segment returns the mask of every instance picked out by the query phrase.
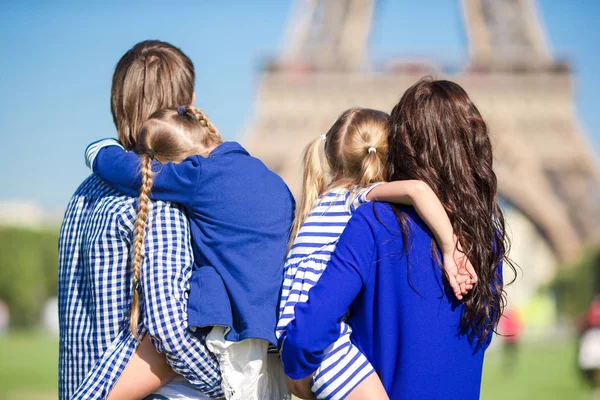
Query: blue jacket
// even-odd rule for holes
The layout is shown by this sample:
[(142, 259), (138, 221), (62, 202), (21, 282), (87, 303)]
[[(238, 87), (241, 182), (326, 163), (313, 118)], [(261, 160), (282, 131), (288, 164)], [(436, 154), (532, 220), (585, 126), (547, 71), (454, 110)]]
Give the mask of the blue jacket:
[[(189, 218), (195, 262), (188, 305), (188, 325), (196, 327), (209, 327), (213, 325), (223, 325), (230, 328), (226, 336), (226, 340), (235, 341), (251, 338), (260, 338), (276, 344), (275, 333), (278, 299), (283, 277), (283, 265), (294, 209), (293, 197), (283, 180), (236, 142), (225, 142), (214, 149), (208, 157), (192, 156), (178, 164), (153, 162), (154, 174), (151, 199), (174, 202), (183, 205)], [(93, 162), (93, 171), (118, 190), (131, 196), (138, 196), (141, 183), (139, 157), (114, 145), (101, 149)]]
[(392, 207), (384, 203), (372, 203), (360, 207), (349, 222), (325, 271), (316, 286), (311, 289), (308, 302), (296, 305), (296, 319), (287, 327), (287, 339), (283, 342), (282, 357), (286, 374), (295, 379), (306, 377), (318, 368), (323, 358), (323, 350), (339, 337), (339, 322), (349, 309), (350, 314), (348, 322), (353, 329), (351, 339), (373, 365), (391, 399), (449, 399), (466, 400), (479, 398), (484, 354), (491, 337), (480, 347), (458, 333), (463, 307), (442, 278), (441, 268), (435, 262), (431, 252), (432, 234), (412, 208), (403, 206), (409, 225), (408, 252), (403, 251), (404, 241)]

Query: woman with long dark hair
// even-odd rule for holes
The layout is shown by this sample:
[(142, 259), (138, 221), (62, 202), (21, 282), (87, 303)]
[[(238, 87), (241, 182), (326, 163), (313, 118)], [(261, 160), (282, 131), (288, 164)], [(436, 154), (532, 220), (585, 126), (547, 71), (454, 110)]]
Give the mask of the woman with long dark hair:
[(412, 207), (378, 203), (360, 207), (349, 222), (323, 275), (311, 292), (309, 302), (296, 305), (296, 319), (288, 326), (282, 354), (286, 372), (295, 379), (309, 379), (322, 361), (324, 350), (336, 340), (340, 322), (349, 310), (348, 323), (353, 327), (352, 342), (362, 351), (378, 373), (389, 397), (393, 399), (478, 399), (484, 354), (505, 304), (502, 277), (502, 262), (512, 268), (510, 261), (506, 262), (508, 245), (502, 213), (498, 205), (496, 177), (492, 168), (492, 151), (487, 127), (478, 110), (461, 87), (453, 82), (425, 79), (408, 89), (390, 114), (388, 146), (388, 181), (420, 180), (428, 184), (439, 198), (447, 212), (462, 249), (456, 249), (469, 259), (477, 273), (478, 283), (462, 302), (456, 299), (443, 277), (440, 253), (430, 231)]

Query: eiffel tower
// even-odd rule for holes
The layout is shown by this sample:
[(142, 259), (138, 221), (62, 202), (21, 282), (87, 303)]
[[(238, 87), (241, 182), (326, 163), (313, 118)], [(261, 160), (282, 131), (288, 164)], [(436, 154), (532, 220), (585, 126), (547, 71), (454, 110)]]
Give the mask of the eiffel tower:
[(462, 9), (470, 53), (468, 68), (449, 76), (426, 63), (398, 62), (382, 72), (373, 73), (365, 56), (375, 5), (373, 0), (298, 0), (285, 39), (284, 51), (265, 68), (258, 90), (255, 115), (243, 139), (252, 154), (262, 159), (285, 179), (295, 193), (299, 194), (301, 174), (301, 152), (307, 143), (326, 131), (343, 110), (356, 105), (389, 111), (408, 87), (426, 75), (448, 78), (462, 85), (474, 100), (490, 127), (501, 197), (529, 223), (528, 238), (516, 237), (515, 242), (532, 243), (533, 238), (548, 248), (542, 262), (554, 264), (569, 260), (579, 254), (583, 246), (598, 239), (600, 231), (600, 177), (598, 161), (576, 119), (573, 90), (573, 77), (568, 63), (555, 60), (549, 49), (534, 0), (463, 0), (458, 4)]

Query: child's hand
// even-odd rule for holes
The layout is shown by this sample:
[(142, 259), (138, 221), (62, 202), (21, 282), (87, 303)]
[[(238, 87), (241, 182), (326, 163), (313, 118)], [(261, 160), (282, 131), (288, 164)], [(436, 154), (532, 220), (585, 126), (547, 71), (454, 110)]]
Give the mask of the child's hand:
[(460, 243), (457, 243), (457, 245), (451, 252), (443, 254), (443, 266), (444, 272), (453, 291), (458, 300), (462, 300), (464, 295), (465, 295), (473, 288), (477, 281), (477, 275), (472, 265), (462, 250)]

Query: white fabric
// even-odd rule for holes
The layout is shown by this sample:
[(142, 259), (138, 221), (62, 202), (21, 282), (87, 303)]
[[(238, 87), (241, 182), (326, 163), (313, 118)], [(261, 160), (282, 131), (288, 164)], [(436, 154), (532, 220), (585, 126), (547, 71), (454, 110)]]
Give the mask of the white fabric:
[(600, 369), (600, 328), (596, 328), (587, 331), (583, 336), (580, 343), (579, 356), (579, 364), (581, 368), (585, 370), (594, 369)]
[(203, 394), (203, 393), (196, 389), (188, 382), (184, 378), (180, 377), (174, 379), (163, 386), (154, 393), (166, 397), (171, 400), (211, 400), (211, 398)]
[(226, 328), (221, 326), (215, 326), (207, 336), (206, 341), (207, 348), (216, 356), (219, 362), (222, 378), (222, 388), (227, 400), (275, 400), (280, 399), (284, 400), (291, 399), (291, 395), (288, 390), (282, 364), (278, 354), (268, 353), (269, 342), (259, 339), (248, 339), (238, 342), (225, 341)]

